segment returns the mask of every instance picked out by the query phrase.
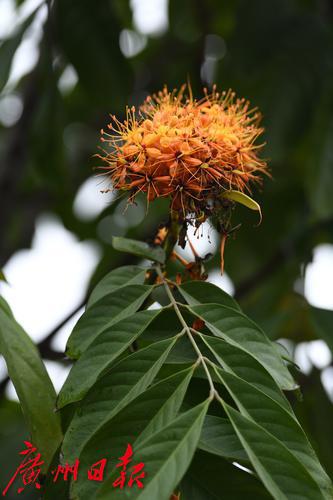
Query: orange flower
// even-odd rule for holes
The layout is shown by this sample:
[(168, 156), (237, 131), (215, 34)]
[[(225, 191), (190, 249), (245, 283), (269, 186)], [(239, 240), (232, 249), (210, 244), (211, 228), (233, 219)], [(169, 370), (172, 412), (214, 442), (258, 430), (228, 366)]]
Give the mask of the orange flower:
[(208, 94), (206, 90), (203, 98), (198, 101), (193, 99), (190, 87), (185, 95), (186, 85), (178, 91), (169, 92), (166, 87), (156, 95), (148, 97), (138, 113), (132, 108), (126, 110), (126, 118), (122, 123), (113, 116), (112, 121), (108, 126), (109, 132), (101, 130), (101, 139), (108, 148), (99, 156), (106, 164), (104, 169), (111, 180), (115, 189), (128, 190), (131, 202), (140, 191), (146, 193), (149, 202), (159, 197), (169, 197), (171, 201), (171, 208), (184, 216), (190, 213), (203, 214), (210, 201), (219, 198), (225, 190), (251, 191), (250, 186), (252, 182), (260, 182), (262, 173), (267, 172), (266, 162), (258, 156), (263, 144), (255, 144), (263, 129), (259, 127), (260, 115), (255, 109), (250, 109), (248, 101), (236, 98), (234, 93), (230, 91), (219, 94), (214, 86), (212, 93)]

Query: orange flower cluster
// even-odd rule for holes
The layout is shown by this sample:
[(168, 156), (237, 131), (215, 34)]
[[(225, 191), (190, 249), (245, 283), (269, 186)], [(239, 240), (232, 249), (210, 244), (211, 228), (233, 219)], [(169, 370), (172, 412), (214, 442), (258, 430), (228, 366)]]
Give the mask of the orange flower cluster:
[(248, 101), (236, 98), (234, 93), (230, 91), (219, 94), (214, 87), (211, 94), (206, 93), (200, 101), (193, 100), (191, 89), (185, 95), (186, 85), (178, 92), (169, 92), (166, 87), (156, 95), (147, 98), (137, 115), (135, 108), (127, 109), (126, 121), (120, 122), (112, 115), (112, 122), (108, 126), (109, 132), (101, 130), (101, 140), (110, 147), (100, 156), (106, 164), (104, 168), (111, 179), (114, 188), (129, 191), (131, 201), (140, 192), (146, 193), (149, 202), (160, 197), (171, 197), (171, 209), (184, 213), (201, 213), (210, 199), (219, 197), (223, 191), (233, 189), (241, 191), (250, 191), (249, 184), (253, 181), (260, 181), (260, 173), (266, 172), (266, 162), (257, 156), (262, 144), (254, 144), (264, 129), (259, 127), (260, 115), (255, 109), (250, 109)]

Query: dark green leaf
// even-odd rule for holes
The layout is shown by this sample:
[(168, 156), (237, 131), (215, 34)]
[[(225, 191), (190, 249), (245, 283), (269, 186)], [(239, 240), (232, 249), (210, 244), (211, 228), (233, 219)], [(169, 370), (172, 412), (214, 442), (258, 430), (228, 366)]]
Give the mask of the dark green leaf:
[(291, 414), (293, 414), (290, 406), (287, 400), (268, 371), (251, 355), (239, 347), (235, 345), (230, 344), (219, 338), (202, 335), (200, 336), (209, 347), (224, 370), (231, 372), (255, 386), (282, 406)]
[(242, 414), (253, 419), (256, 424), (276, 438), (298, 461), (313, 479), (323, 493), (324, 498), (331, 498), (333, 493), (331, 482), (321, 466), (310, 444), (301, 427), (294, 416), (283, 408), (275, 401), (258, 389), (249, 383), (232, 374), (218, 369), (217, 371), (218, 375), (232, 396)]
[(195, 305), (209, 303), (214, 303), (223, 305), (231, 307), (237, 310), (240, 310), (240, 308), (236, 301), (228, 294), (218, 287), (213, 284), (208, 282), (198, 281), (189, 281), (184, 283), (178, 287), (179, 291), (189, 305)]
[(41, 453), (45, 463), (42, 469), (46, 470), (61, 440), (61, 430), (59, 416), (54, 412), (56, 395), (51, 381), (35, 346), (29, 337), (15, 320), (0, 307), (0, 352), (6, 361), (8, 372), (18, 395), (31, 436), (31, 440)]
[(195, 455), (190, 467), (186, 473), (180, 485), (181, 499), (188, 500), (267, 500), (272, 498), (258, 479), (252, 474), (244, 471), (221, 458), (215, 455), (201, 451), (198, 451)]
[(90, 307), (86, 311), (80, 318), (74, 328), (67, 344), (66, 350), (66, 354), (73, 358), (78, 358), (99, 335), (103, 331), (124, 318), (129, 316), (139, 309), (139, 308), (151, 292), (152, 287), (147, 285), (127, 285), (102, 297)]
[(81, 357), (74, 365), (60, 392), (57, 403), (58, 409), (75, 401), (79, 401), (87, 392), (97, 380), (112, 364), (143, 332), (155, 317), (159, 314), (159, 310), (144, 310), (128, 317), (106, 329), (95, 339)]
[(137, 266), (123, 266), (113, 270), (106, 275), (96, 286), (93, 290), (91, 294), (87, 303), (87, 308), (88, 308), (103, 297), (125, 286), (130, 285), (139, 284), (143, 284), (145, 278), (146, 270)]
[(144, 489), (123, 490), (125, 491), (112, 489), (112, 483), (115, 478), (111, 476), (104, 484), (99, 491), (97, 498), (103, 499), (116, 498), (127, 498), (145, 500), (149, 500), (157, 498), (168, 499), (186, 471), (191, 461), (197, 446), (200, 436), (203, 423), (210, 401), (209, 399), (203, 403), (181, 415), (174, 420), (161, 430), (146, 440), (142, 442), (138, 446), (134, 446), (134, 451), (136, 459), (145, 463), (146, 476), (144, 480)]
[(227, 404), (222, 404), (229, 417), (233, 426), (251, 461), (257, 473), (268, 490), (275, 499), (299, 500), (300, 498), (315, 500), (331, 499), (333, 495), (325, 496), (319, 486), (314, 480), (305, 467), (280, 441), (262, 427), (250, 419), (242, 415)]
[(150, 385), (177, 340), (173, 338), (155, 343), (125, 358), (112, 369), (93, 386), (79, 406), (66, 433), (62, 448), (63, 455), (68, 463), (73, 462), (92, 435), (108, 420), (114, 417), (119, 411), (140, 394)]
[[(139, 396), (114, 417), (103, 425), (103, 426), (89, 441), (82, 452), (80, 458), (80, 463), (83, 469), (96, 461), (96, 449), (101, 457), (108, 457), (111, 461), (111, 470), (116, 466), (115, 457), (119, 457), (124, 451), (127, 443), (137, 445), (163, 428), (176, 417), (183, 400), (187, 388), (192, 376), (194, 367), (191, 367), (158, 382)], [(99, 485), (86, 480), (86, 475), (79, 474), (79, 478), (77, 482), (72, 483), (73, 495), (84, 498), (91, 498)]]
[(245, 463), (243, 462), (248, 462), (248, 457), (242, 445), (229, 420), (228, 419), (210, 415), (206, 415), (199, 443), (199, 448), (207, 452), (235, 461)]
[(207, 326), (215, 336), (222, 338), (229, 343), (239, 347), (247, 352), (259, 361), (269, 372), (281, 388), (287, 390), (295, 389), (296, 385), (286, 366), (271, 342), (257, 325), (240, 312), (225, 306), (214, 304), (207, 304), (189, 307), (193, 312), (204, 320)]

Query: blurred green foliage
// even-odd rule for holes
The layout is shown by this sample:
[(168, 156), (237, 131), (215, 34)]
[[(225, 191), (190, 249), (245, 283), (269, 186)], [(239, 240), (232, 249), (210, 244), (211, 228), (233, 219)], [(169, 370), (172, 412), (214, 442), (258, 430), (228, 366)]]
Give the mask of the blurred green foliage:
[[(52, 212), (81, 240), (96, 239), (102, 248), (102, 258), (92, 279), (92, 285), (112, 268), (129, 261), (111, 247), (111, 235), (122, 234), (113, 215), (122, 200), (112, 203), (93, 221), (80, 220), (73, 212), (73, 202), (79, 187), (91, 174), (97, 160), (91, 157), (97, 150), (99, 130), (108, 122), (108, 113), (123, 114), (125, 104), (139, 104), (146, 95), (159, 89), (166, 83), (172, 88), (190, 79), (195, 96), (200, 96), (202, 86), (215, 82), (219, 88), (231, 88), (260, 108), (264, 117), (266, 151), (273, 178), (265, 180), (262, 191), (253, 194), (263, 210), (263, 223), (255, 228), (256, 216), (239, 206), (236, 218), (243, 223), (235, 238), (228, 241), (225, 258), (227, 272), (235, 284), (237, 297), (245, 311), (265, 328), (274, 339), (285, 337), (296, 343), (322, 338), (332, 347), (333, 313), (313, 311), (304, 298), (295, 291), (296, 280), (302, 283), (305, 265), (311, 260), (314, 247), (321, 243), (333, 243), (333, 9), (329, 0), (234, 0), (169, 0), (169, 29), (159, 36), (149, 37), (146, 47), (134, 57), (126, 58), (120, 50), (119, 37), (123, 29), (133, 29), (131, 8), (127, 0), (93, 2), (85, 0), (47, 2), (48, 11), (39, 48), (39, 58), (34, 68), (18, 82), (14, 91), (23, 100), (23, 113), (12, 127), (0, 126), (0, 269), (18, 249), (29, 247), (37, 218), (41, 213)], [(329, 473), (333, 473), (332, 407), (315, 370), (309, 376), (299, 375), (306, 401), (297, 405), (298, 414)], [(15, 404), (3, 402), (0, 420), (2, 451), (9, 457), (19, 445), (18, 438), (23, 427)], [(5, 87), (13, 57), (25, 31), (34, 18), (33, 13), (0, 48), (0, 84), (4, 89), (0, 99), (11, 91)], [(155, 203), (142, 222), (129, 228), (124, 236), (148, 240), (166, 216), (166, 203)], [(67, 65), (73, 65), (79, 80), (69, 92), (60, 91), (58, 82)], [(219, 265), (217, 256), (209, 262), (210, 269)]]

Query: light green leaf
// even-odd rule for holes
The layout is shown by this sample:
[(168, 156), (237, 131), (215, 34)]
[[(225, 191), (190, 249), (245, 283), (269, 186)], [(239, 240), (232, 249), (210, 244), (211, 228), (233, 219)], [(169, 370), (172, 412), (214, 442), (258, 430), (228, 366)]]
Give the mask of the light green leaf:
[(243, 462), (248, 462), (248, 457), (242, 445), (229, 420), (228, 419), (210, 415), (206, 415), (201, 434), (199, 444), (200, 449), (210, 453), (216, 455), (235, 461), (245, 463)]
[(323, 493), (323, 498), (331, 499), (333, 494), (332, 485), (330, 480), (321, 466), (304, 432), (294, 416), (283, 408), (275, 401), (251, 384), (230, 373), (217, 369), (216, 372), (223, 383), (236, 403), (241, 413), (254, 421), (273, 436), (278, 439), (309, 473)]
[(78, 358), (87, 348), (103, 331), (124, 318), (125, 318), (136, 312), (151, 292), (153, 287), (146, 285), (127, 285), (104, 296), (93, 304), (79, 319), (72, 332), (69, 338), (66, 349), (66, 354), (72, 358)]
[(191, 461), (197, 446), (200, 436), (203, 423), (210, 401), (210, 399), (181, 415), (160, 431), (153, 435), (138, 446), (134, 446), (134, 455), (137, 461), (145, 463), (146, 476), (143, 489), (134, 488), (121, 490), (112, 488), (113, 475), (106, 481), (98, 492), (97, 498), (105, 500), (112, 498), (127, 498), (144, 500), (161, 499), (168, 499), (186, 471)]
[(189, 305), (195, 305), (209, 303), (214, 303), (224, 305), (235, 309), (240, 311), (240, 308), (236, 301), (228, 294), (218, 287), (213, 284), (208, 282), (198, 281), (188, 281), (179, 286), (178, 289), (180, 293), (184, 298)]
[(97, 380), (112, 364), (143, 332), (155, 317), (159, 314), (160, 310), (143, 310), (128, 317), (106, 329), (93, 341), (77, 362), (73, 366), (60, 392), (57, 403), (58, 409), (68, 404), (82, 399), (84, 396)]
[(119, 251), (129, 253), (141, 257), (163, 264), (166, 258), (164, 250), (159, 246), (151, 246), (146, 243), (136, 240), (120, 237), (113, 237), (112, 242), (114, 248)]
[(242, 192), (234, 190), (228, 190), (230, 191), (225, 191), (222, 193), (222, 197), (236, 202), (241, 204), (252, 210), (257, 211), (259, 212), (260, 218), (260, 222), (262, 218), (261, 209), (261, 208), (259, 204), (249, 196)]
[(317, 500), (322, 500), (330, 498), (325, 496), (318, 485), (302, 463), (287, 449), (285, 445), (262, 427), (247, 417), (244, 416), (227, 404), (223, 402), (223, 407), (227, 414), (257, 473), (268, 490), (275, 500), (298, 500), (302, 499)]
[[(96, 449), (99, 456), (108, 458), (111, 462), (108, 468), (108, 475), (115, 466), (115, 457), (119, 457), (124, 451), (127, 443), (137, 446), (149, 437), (158, 432), (176, 417), (193, 374), (194, 366), (175, 374), (155, 384), (140, 395), (115, 416), (106, 422), (88, 442), (80, 456), (80, 463), (83, 471), (96, 461)], [(93, 482), (87, 481), (86, 476), (79, 473), (78, 481), (72, 483), (72, 489), (73, 497), (84, 498), (94, 498), (94, 493), (99, 485)]]
[(272, 376), (281, 388), (287, 390), (293, 390), (297, 387), (292, 377), (279, 354), (271, 342), (260, 328), (246, 316), (240, 312), (225, 306), (214, 304), (205, 304), (190, 307), (191, 311), (203, 319), (211, 332), (218, 337), (222, 338), (229, 343), (238, 347), (246, 351), (260, 362)]
[[(52, 383), (36, 348), (30, 338), (10, 314), (1, 307), (0, 312), (0, 352), (5, 359), (9, 375), (17, 392), (25, 419), (31, 434), (31, 440), (41, 453), (44, 461), (43, 471), (46, 471), (56, 450), (60, 443), (62, 436), (59, 417), (54, 411), (56, 395)], [(3, 298), (2, 303), (6, 304)]]
[(13, 314), (9, 305), (4, 298), (0, 295), (0, 307), (8, 316), (13, 318)]
[(143, 284), (145, 279), (146, 270), (140, 267), (136, 266), (123, 266), (113, 270), (106, 275), (96, 286), (93, 290), (88, 300), (87, 304), (87, 308), (88, 308), (103, 297), (123, 287), (128, 285)]
[(177, 339), (174, 338), (157, 342), (125, 358), (94, 384), (84, 399), (79, 405), (67, 430), (62, 447), (62, 451), (66, 461), (73, 462), (80, 454), (81, 450), (94, 433), (107, 421), (113, 417), (125, 406), (145, 390), (151, 384)]

